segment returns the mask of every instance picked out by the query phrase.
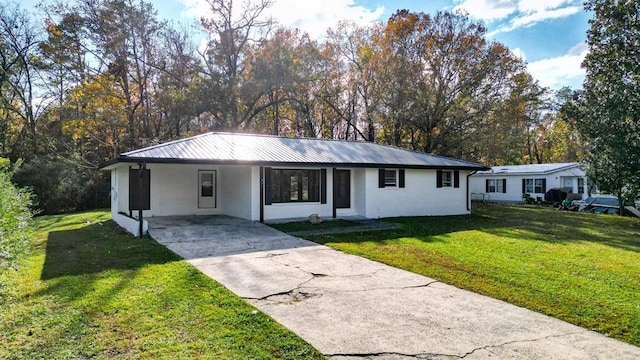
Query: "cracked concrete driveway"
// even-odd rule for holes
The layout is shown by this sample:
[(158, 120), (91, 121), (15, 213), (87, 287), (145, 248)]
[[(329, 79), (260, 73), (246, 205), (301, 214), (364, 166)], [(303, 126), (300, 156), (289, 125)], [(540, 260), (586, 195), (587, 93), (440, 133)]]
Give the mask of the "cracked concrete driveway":
[(500, 359), (640, 359), (640, 348), (607, 337), (562, 321), (493, 299), (450, 286), (432, 279), (344, 253), (282, 233), (262, 224), (230, 217), (216, 216), (212, 217), (166, 217), (149, 219), (150, 233), (154, 239), (186, 259), (197, 268), (299, 335), (331, 359)]

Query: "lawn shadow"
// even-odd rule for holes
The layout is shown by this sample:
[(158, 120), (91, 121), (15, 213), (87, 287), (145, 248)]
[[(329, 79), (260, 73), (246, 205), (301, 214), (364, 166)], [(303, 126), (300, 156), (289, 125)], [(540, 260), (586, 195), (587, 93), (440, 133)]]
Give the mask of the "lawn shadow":
[(409, 237), (418, 239), (423, 242), (442, 242), (447, 241), (441, 236), (460, 231), (478, 230), (480, 227), (487, 228), (500, 225), (493, 220), (490, 216), (472, 214), (470, 215), (442, 216), (406, 217), (400, 217), (380, 219), (382, 221), (398, 225), (398, 227), (387, 229), (360, 231), (336, 234), (332, 234), (308, 236), (303, 237), (322, 244), (331, 243), (352, 243), (375, 242), (383, 243), (392, 242), (399, 238)]
[(496, 206), (481, 209), (482, 212), (496, 213), (498, 210), (503, 216), (500, 226), (480, 227), (479, 230), (495, 235), (520, 240), (530, 240), (561, 244), (569, 244), (579, 242), (592, 242), (628, 251), (640, 252), (640, 222), (633, 219), (610, 215), (605, 215), (559, 211), (551, 208), (532, 208), (524, 206), (505, 206), (502, 211)]
[(384, 221), (400, 224), (400, 228), (362, 233), (353, 233), (304, 237), (320, 243), (338, 243), (389, 242), (399, 238), (410, 237), (425, 242), (437, 242), (446, 241), (446, 235), (464, 231), (479, 231), (498, 236), (521, 241), (539, 241), (566, 245), (578, 242), (593, 242), (628, 251), (640, 252), (640, 221), (609, 215), (602, 215), (559, 211), (551, 208), (490, 204), (477, 205), (472, 215), (386, 218)]
[(96, 223), (75, 229), (49, 232), (46, 244), (45, 259), (41, 275), (42, 281), (59, 277), (81, 275), (97, 273), (112, 269), (125, 270), (137, 269), (149, 264), (161, 264), (174, 261), (180, 261), (179, 257), (149, 238), (136, 238), (118, 231), (114, 231), (115, 226), (111, 220), (104, 223)]

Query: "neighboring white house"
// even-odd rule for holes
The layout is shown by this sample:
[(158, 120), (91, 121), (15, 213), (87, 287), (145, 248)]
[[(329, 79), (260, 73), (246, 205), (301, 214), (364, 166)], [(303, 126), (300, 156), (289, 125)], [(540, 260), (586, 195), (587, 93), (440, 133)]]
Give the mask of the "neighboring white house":
[(327, 218), (354, 216), (369, 218), (430, 215), (454, 215), (471, 213), (467, 177), (475, 171), (489, 169), (480, 164), (365, 142), (294, 138), (246, 134), (208, 133), (121, 154), (102, 169), (111, 171), (111, 211), (114, 220), (133, 233), (137, 233), (137, 210), (143, 206), (143, 218), (150, 216), (222, 214), (257, 221), (271, 221), (280, 219), (301, 218), (314, 214)]
[(588, 195), (588, 182), (585, 172), (584, 166), (578, 163), (553, 163), (551, 164), (540, 164), (496, 166), (486, 171), (480, 171), (471, 176), (470, 183), (471, 196), (473, 200), (480, 200), (502, 202), (522, 202), (524, 194), (529, 194), (533, 199), (544, 198), (544, 194), (551, 188), (571, 188), (572, 193), (580, 194), (584, 200)]

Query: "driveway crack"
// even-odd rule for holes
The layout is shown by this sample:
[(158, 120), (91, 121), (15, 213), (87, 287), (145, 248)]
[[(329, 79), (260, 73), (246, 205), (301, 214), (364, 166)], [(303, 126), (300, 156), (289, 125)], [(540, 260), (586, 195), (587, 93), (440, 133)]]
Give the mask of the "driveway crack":
[(548, 339), (554, 338), (558, 338), (572, 335), (579, 334), (582, 332), (571, 332), (569, 333), (550, 335), (543, 337), (533, 339), (517, 340), (510, 341), (499, 344), (493, 345), (488, 345), (481, 347), (476, 348), (458, 357), (462, 359), (470, 355), (471, 355), (477, 351), (484, 350), (488, 351), (492, 348), (499, 348), (508, 345), (520, 343), (535, 342)]
[(450, 354), (428, 353), (424, 353), (410, 354), (398, 352), (376, 352), (372, 353), (343, 353), (327, 354), (323, 354), (324, 356), (329, 358), (336, 357), (343, 357), (364, 358), (373, 359), (377, 357), (400, 356), (405, 358), (422, 359), (427, 359), (432, 358), (436, 356), (442, 356), (447, 357), (460, 358), (459, 355)]

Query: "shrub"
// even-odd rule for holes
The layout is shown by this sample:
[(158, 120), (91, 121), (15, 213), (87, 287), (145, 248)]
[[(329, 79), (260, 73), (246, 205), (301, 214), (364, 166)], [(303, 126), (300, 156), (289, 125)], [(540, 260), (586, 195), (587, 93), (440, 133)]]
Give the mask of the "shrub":
[(109, 174), (81, 165), (82, 160), (74, 157), (64, 159), (45, 156), (41, 156), (22, 166), (13, 177), (14, 181), (21, 186), (32, 188), (35, 202), (34, 206), (43, 214), (60, 214), (109, 206)]
[(0, 270), (15, 266), (19, 258), (27, 252), (29, 244), (29, 238), (31, 234), (30, 222), (32, 215), (30, 208), (32, 201), (32, 196), (29, 191), (20, 188), (11, 182), (11, 178), (20, 165), (19, 161), (13, 167), (8, 159), (0, 158)]

